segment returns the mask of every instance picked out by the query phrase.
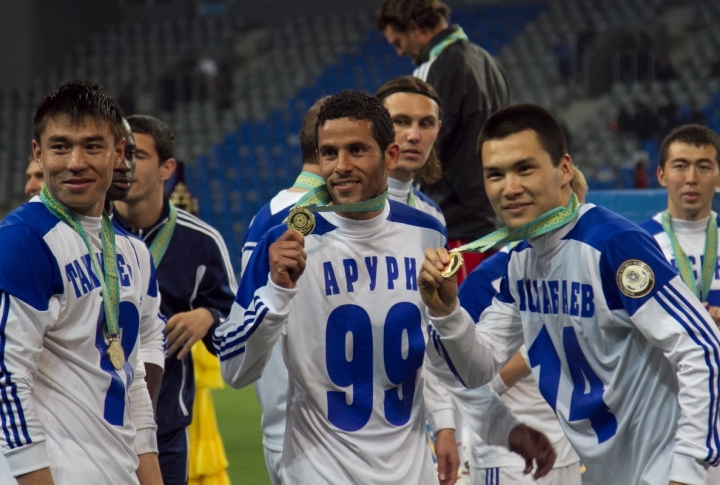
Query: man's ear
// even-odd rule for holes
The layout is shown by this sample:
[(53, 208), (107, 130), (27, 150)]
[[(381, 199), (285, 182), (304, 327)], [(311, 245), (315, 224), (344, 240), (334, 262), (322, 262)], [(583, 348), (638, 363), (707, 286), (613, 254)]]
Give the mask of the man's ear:
[(42, 152), (41, 147), (39, 142), (34, 139), (33, 139), (31, 143), (33, 156), (35, 160), (38, 164), (42, 171), (43, 167), (41, 160), (41, 154)]
[(398, 143), (393, 142), (386, 148), (385, 153), (385, 163), (387, 171), (392, 171), (396, 169), (398, 164), (399, 156), (400, 152)]
[(656, 172), (657, 177), (659, 184), (663, 187), (667, 187), (667, 183), (664, 172), (663, 168), (660, 166), (658, 166)]
[(160, 165), (160, 171), (161, 179), (163, 182), (169, 179), (173, 174), (177, 166), (177, 162), (174, 158), (170, 158), (164, 162)]

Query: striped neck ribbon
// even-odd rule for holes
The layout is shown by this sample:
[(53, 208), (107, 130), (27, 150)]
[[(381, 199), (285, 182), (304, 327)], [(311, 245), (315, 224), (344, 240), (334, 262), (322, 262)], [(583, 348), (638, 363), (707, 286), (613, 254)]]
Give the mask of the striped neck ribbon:
[(295, 181), (292, 187), (297, 188), (308, 190), (312, 190), (325, 184), (324, 179), (320, 176), (310, 172), (302, 172)]
[(681, 247), (672, 227), (669, 211), (665, 210), (662, 216), (661, 221), (663, 229), (670, 239), (677, 269), (682, 280), (702, 302), (706, 302), (714, 276), (717, 264), (718, 252), (718, 230), (717, 221), (711, 214), (706, 231), (704, 254), (702, 262), (702, 272), (701, 287), (698, 286), (690, 260)]
[(300, 199), (295, 207), (303, 207), (312, 212), (371, 212), (383, 209), (388, 196), (387, 188), (381, 195), (369, 200), (355, 203), (334, 205), (328, 205), (332, 200), (325, 184), (321, 185), (311, 190)]
[(149, 248), (156, 269), (159, 267), (160, 263), (166, 252), (170, 242), (176, 226), (178, 213), (176, 208), (172, 201), (168, 200), (169, 208), (169, 212), (168, 221), (158, 233)]
[(458, 26), (456, 30), (443, 39), (443, 40), (430, 50), (429, 55), (429, 60), (432, 60), (438, 57), (442, 52), (446, 48), (456, 42), (462, 40), (468, 40), (468, 37), (462, 28)]
[(100, 280), (108, 338), (118, 340), (120, 336), (119, 317), (119, 280), (116, 262), (117, 256), (115, 234), (113, 225), (106, 211), (102, 212), (101, 239), (103, 254), (104, 271), (98, 260), (95, 249), (92, 245), (82, 225), (73, 212), (52, 196), (45, 184), (40, 192), (40, 197), (45, 206), (52, 214), (75, 230), (85, 244), (91, 260), (93, 268)]
[(530, 222), (513, 231), (507, 227), (502, 228), (486, 236), (475, 241), (459, 247), (453, 250), (459, 252), (484, 252), (496, 246), (496, 245), (536, 238), (568, 223), (576, 217), (581, 207), (576, 195), (571, 192), (571, 196), (566, 207), (558, 207), (547, 212)]
[(413, 187), (411, 187), (408, 196), (407, 201), (407, 205), (411, 206), (409, 207), (417, 208), (416, 203), (417, 205), (415, 192)]

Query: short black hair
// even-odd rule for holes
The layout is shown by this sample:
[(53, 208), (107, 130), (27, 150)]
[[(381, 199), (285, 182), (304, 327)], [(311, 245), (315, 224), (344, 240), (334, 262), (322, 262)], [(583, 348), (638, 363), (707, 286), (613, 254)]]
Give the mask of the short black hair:
[(66, 116), (72, 124), (81, 124), (90, 119), (96, 122), (107, 123), (117, 144), (123, 137), (123, 129), (122, 125), (123, 113), (116, 101), (97, 84), (86, 81), (74, 80), (59, 85), (41, 99), (36, 108), (33, 119), (33, 136), (37, 143), (41, 144), (41, 138), (49, 120), (61, 116)]
[(714, 147), (716, 152), (715, 161), (720, 164), (720, 136), (710, 129), (704, 126), (696, 124), (687, 124), (674, 129), (665, 137), (660, 146), (660, 158), (659, 165), (663, 170), (668, 158), (669, 147), (673, 143), (678, 142), (692, 145), (697, 147), (706, 146), (710, 146)]
[(132, 130), (133, 134), (143, 134), (151, 136), (153, 138), (155, 149), (158, 155), (160, 164), (174, 157), (175, 139), (174, 134), (169, 126), (157, 118), (147, 115), (133, 115), (126, 118)]
[(309, 108), (302, 123), (299, 139), (303, 164), (311, 164), (318, 165), (317, 152), (317, 144), (316, 127), (318, 116), (320, 109), (329, 96), (327, 96), (320, 99)]
[(411, 20), (421, 30), (433, 29), (443, 20), (449, 23), (451, 10), (446, 4), (439, 0), (384, 0), (376, 14), (377, 27), (381, 30), (385, 30), (386, 26), (391, 26), (395, 31), (403, 32), (409, 29)]
[(346, 90), (327, 99), (319, 111), (315, 132), (317, 145), (317, 136), (318, 130), (326, 121), (343, 118), (366, 121), (370, 122), (373, 136), (383, 153), (391, 143), (395, 142), (394, 125), (388, 112), (378, 97), (356, 90)]
[(554, 166), (558, 166), (561, 160), (568, 152), (566, 136), (560, 123), (550, 112), (539, 106), (530, 104), (516, 104), (504, 108), (496, 112), (486, 121), (479, 134), (476, 149), (482, 165), (482, 148), (484, 143), (489, 140), (500, 140), (521, 132), (528, 130), (534, 131), (544, 151), (548, 153)]

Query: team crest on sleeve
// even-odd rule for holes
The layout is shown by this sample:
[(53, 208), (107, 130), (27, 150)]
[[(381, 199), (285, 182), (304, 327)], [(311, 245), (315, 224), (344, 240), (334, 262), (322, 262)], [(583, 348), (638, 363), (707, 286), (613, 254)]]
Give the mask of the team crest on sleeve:
[(639, 260), (627, 260), (619, 268), (617, 272), (617, 284), (622, 293), (631, 298), (640, 298), (647, 295), (653, 288), (655, 280), (654, 274), (649, 265)]

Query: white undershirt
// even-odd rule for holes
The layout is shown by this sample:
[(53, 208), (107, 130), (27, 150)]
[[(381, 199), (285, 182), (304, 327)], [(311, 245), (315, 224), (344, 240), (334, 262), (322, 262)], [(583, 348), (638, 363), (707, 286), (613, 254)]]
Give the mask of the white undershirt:
[[(671, 218), (671, 224), (679, 243), (686, 255), (704, 255), (706, 232), (709, 220), (709, 217), (703, 219), (694, 221), (690, 221)], [(700, 267), (699, 260), (696, 266)]]
[(392, 178), (388, 178), (388, 194), (390, 199), (395, 201), (400, 202), (407, 204), (409, 195), (412, 188), (412, 182), (405, 182)]

